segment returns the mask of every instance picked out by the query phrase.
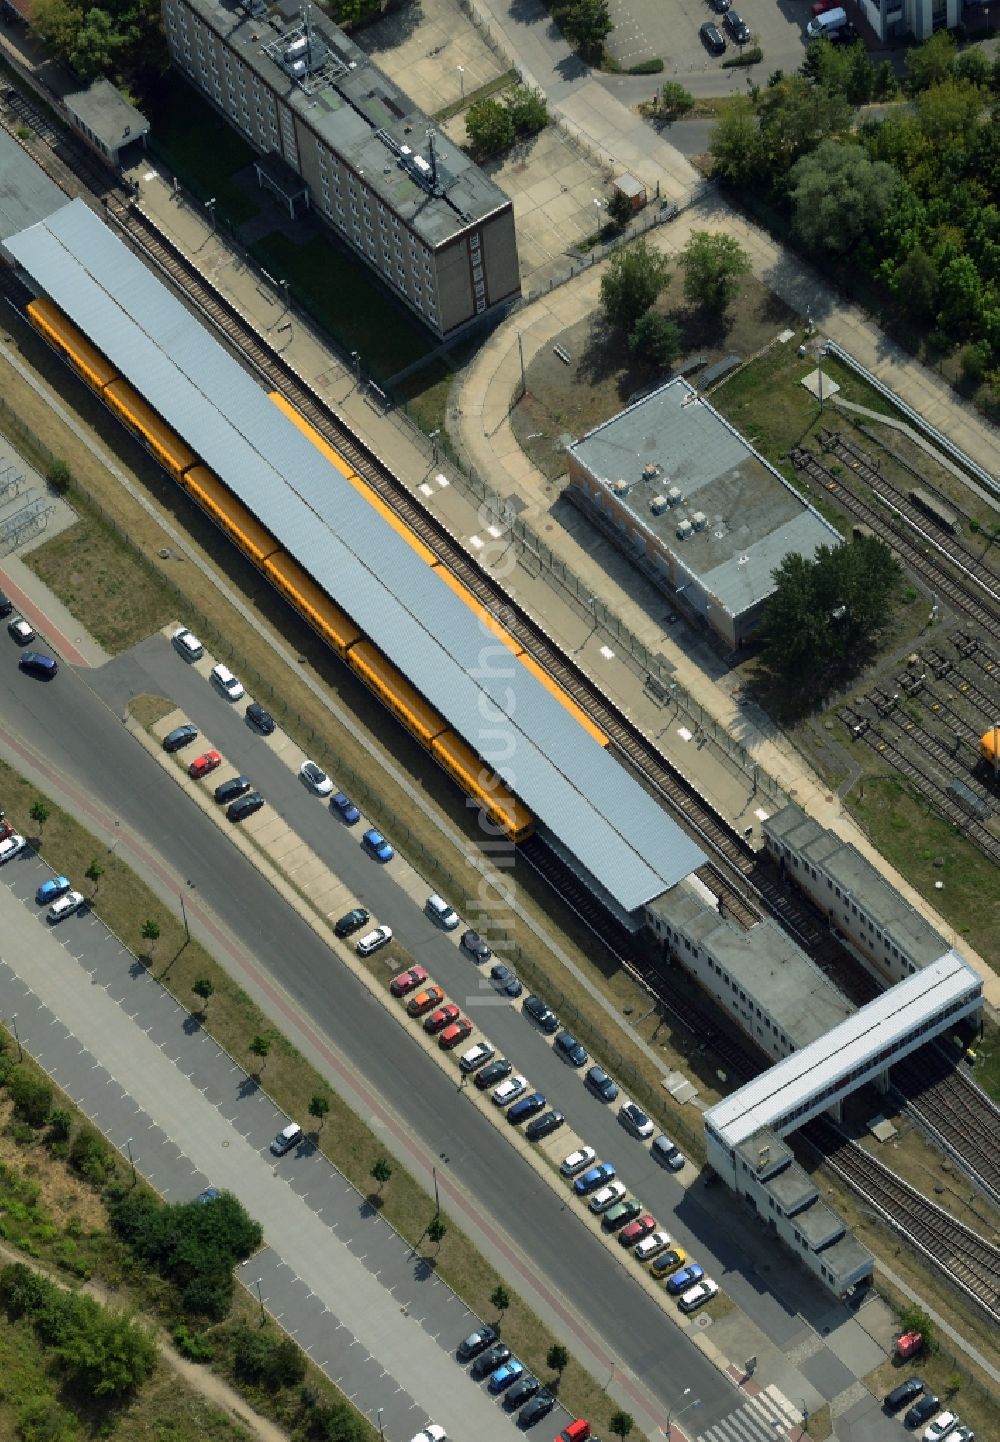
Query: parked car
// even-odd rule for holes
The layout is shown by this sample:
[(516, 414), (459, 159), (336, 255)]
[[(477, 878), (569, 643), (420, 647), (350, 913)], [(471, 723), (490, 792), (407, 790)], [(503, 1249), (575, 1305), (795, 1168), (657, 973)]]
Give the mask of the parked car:
[(551, 1135), (563, 1125), (565, 1119), (562, 1113), (556, 1110), (550, 1110), (529, 1122), (524, 1134), (527, 1140), (534, 1142), (540, 1141)]
[(290, 1123), (278, 1133), (270, 1145), (270, 1152), (277, 1156), (283, 1156), (297, 1144), (302, 1137), (302, 1127), (296, 1123)]
[(365, 850), (375, 859), (382, 863), (386, 863), (392, 859), (394, 855), (393, 848), (378, 830), (371, 828), (362, 835), (362, 844)]
[(359, 938), (355, 948), (358, 955), (364, 957), (370, 956), (388, 944), (392, 938), (392, 929), (386, 925), (379, 925)]
[(670, 1245), (670, 1235), (664, 1230), (655, 1230), (644, 1238), (635, 1246), (634, 1255), (638, 1261), (645, 1263), (650, 1261), (664, 1251)]
[(298, 773), (305, 785), (317, 795), (321, 797), (330, 796), (333, 791), (333, 783), (323, 769), (316, 763), (306, 758), (301, 765)]
[(709, 0), (710, 8), (717, 13), (723, 14), (731, 8), (731, 0)]
[(0, 619), (8, 617), (13, 610), (13, 604), (4, 592), (0, 589)]
[(596, 1158), (596, 1150), (589, 1146), (584, 1146), (565, 1157), (560, 1166), (561, 1173), (566, 1177), (574, 1177), (592, 1164)]
[(36, 903), (40, 905), (47, 905), (68, 891), (72, 885), (66, 876), (57, 876), (47, 880), (40, 885), (36, 892)]
[(883, 1407), (888, 1412), (896, 1412), (906, 1405), (913, 1402), (924, 1390), (925, 1384), (919, 1377), (910, 1377), (897, 1385), (886, 1395), (883, 1401)]
[(423, 1025), (425, 1032), (431, 1035), (436, 1035), (459, 1020), (460, 1014), (460, 1009), (455, 1003), (448, 1003), (429, 1014), (424, 1019)]
[(409, 1016), (416, 1018), (421, 1016), (443, 1002), (445, 994), (443, 988), (436, 984), (431, 984), (410, 999), (406, 1008)]
[(544, 1095), (539, 1092), (533, 1092), (516, 1101), (509, 1109), (506, 1115), (508, 1123), (512, 1125), (518, 1125), (529, 1120), (544, 1110), (546, 1103)]
[(445, 1428), (437, 1424), (429, 1424), (410, 1441), (412, 1442), (447, 1442), (447, 1436)]
[(14, 616), (8, 622), (7, 628), (9, 634), (16, 644), (24, 646), (30, 643), (35, 637), (35, 632), (28, 622), (22, 616)]
[(340, 938), (344, 938), (352, 934), (368, 922), (370, 918), (369, 912), (363, 908), (353, 908), (336, 922), (334, 927), (335, 935)]
[(578, 1418), (569, 1423), (558, 1435), (556, 1442), (586, 1442), (590, 1435), (590, 1424), (586, 1419)]
[(517, 1426), (522, 1430), (527, 1430), (551, 1413), (555, 1405), (555, 1397), (549, 1390), (543, 1389), (530, 1399), (520, 1410), (517, 1420)]
[(19, 670), (43, 680), (51, 680), (58, 672), (58, 662), (46, 653), (29, 650), (21, 653), (18, 660)]
[(510, 1349), (502, 1342), (495, 1342), (478, 1356), (472, 1365), (471, 1374), (475, 1380), (482, 1380), (488, 1376), (511, 1357)]
[(189, 629), (182, 627), (172, 633), (172, 643), (177, 651), (187, 660), (192, 662), (201, 658), (204, 654), (204, 648), (201, 642)]
[(595, 1065), (590, 1068), (585, 1077), (585, 1084), (589, 1090), (601, 1100), (607, 1103), (614, 1101), (618, 1095), (618, 1086), (607, 1073), (600, 1067)]
[(612, 1181), (616, 1175), (616, 1168), (610, 1162), (604, 1162), (592, 1167), (574, 1181), (574, 1192), (581, 1197), (586, 1196)]
[(949, 1438), (949, 1442), (975, 1442), (975, 1433), (969, 1425), (961, 1422)]
[(714, 55), (722, 55), (726, 49), (726, 41), (719, 28), (714, 22), (708, 21), (701, 25), (699, 33), (703, 43), (710, 53)]
[(229, 805), (226, 812), (227, 819), (234, 823), (241, 822), (261, 809), (265, 803), (263, 796), (258, 791), (250, 791)]
[(472, 1022), (467, 1018), (463, 1017), (447, 1026), (439, 1035), (438, 1044), (441, 1050), (453, 1050), (471, 1035), (473, 1028)]
[(615, 1179), (595, 1192), (588, 1203), (591, 1212), (596, 1215), (602, 1214), (613, 1206), (618, 1204), (626, 1195), (627, 1189), (621, 1181)]
[(276, 723), (270, 713), (257, 702), (253, 702), (248, 705), (245, 715), (246, 721), (262, 735), (272, 735), (276, 728)]
[(389, 988), (392, 995), (398, 998), (406, 995), (428, 980), (428, 974), (425, 968), (421, 966), (414, 966), (396, 976), (392, 981)]
[(47, 913), (47, 918), (50, 923), (56, 923), (77, 912), (84, 904), (84, 897), (79, 891), (70, 890), (55, 900), (50, 906)]
[(477, 964), (481, 964), (490, 959), (492, 954), (491, 950), (482, 937), (475, 930), (469, 929), (464, 932), (461, 938), (461, 946), (472, 958)]
[(619, 1201), (606, 1210), (602, 1218), (602, 1226), (607, 1233), (616, 1231), (639, 1216), (641, 1209), (641, 1205), (634, 1197), (623, 1201)]
[(680, 1296), (678, 1304), (681, 1310), (686, 1313), (693, 1312), (717, 1295), (719, 1288), (718, 1283), (706, 1277), (699, 1283), (686, 1291)]
[(523, 1374), (505, 1394), (503, 1401), (504, 1408), (509, 1411), (516, 1410), (541, 1391), (541, 1385), (537, 1378), (529, 1374)]
[(525, 1366), (514, 1358), (499, 1367), (491, 1376), (488, 1383), (488, 1391), (495, 1395), (502, 1392), (525, 1374)]
[(923, 1435), (924, 1442), (941, 1442), (952, 1436), (960, 1421), (958, 1414), (947, 1410), (941, 1412), (925, 1429)]
[(174, 753), (192, 743), (199, 735), (198, 727), (190, 723), (184, 723), (169, 731), (161, 743), (165, 752)]
[(661, 1135), (654, 1140), (651, 1147), (651, 1154), (655, 1160), (673, 1171), (678, 1171), (682, 1169), (685, 1163), (685, 1158), (673, 1141), (665, 1135)]
[(5, 863), (25, 849), (26, 843), (24, 836), (14, 832), (12, 832), (0, 842), (0, 864)]
[(705, 1274), (702, 1265), (695, 1263), (688, 1263), (685, 1267), (674, 1273), (667, 1281), (667, 1291), (673, 1295), (681, 1295), (703, 1279)]
[(651, 1215), (645, 1214), (628, 1223), (619, 1234), (617, 1240), (624, 1247), (633, 1247), (656, 1230), (656, 1221)]
[(751, 43), (752, 35), (750, 28), (738, 13), (730, 8), (723, 17), (723, 21), (731, 36), (738, 45), (745, 45)]
[(425, 908), (429, 915), (448, 931), (456, 929), (460, 923), (459, 915), (438, 893), (433, 893), (428, 896)]
[(523, 1011), (543, 1032), (550, 1035), (558, 1030), (559, 1026), (558, 1019), (549, 1007), (538, 997), (530, 994), (523, 1003)]
[[(478, 1071), (483, 1067), (487, 1071), (492, 1070), (485, 1065), (495, 1056), (495, 1050), (491, 1044), (481, 1041), (465, 1052), (459, 1059), (459, 1069), (467, 1075)], [(479, 1089), (485, 1089), (501, 1079), (508, 1074), (511, 1068), (509, 1063), (502, 1063), (500, 1071), (492, 1080), (488, 1079), (484, 1082), (480, 1080), (482, 1073), (476, 1076), (476, 1084)]]
[[(513, 1069), (510, 1061), (505, 1058), (498, 1058), (478, 1070), (475, 1079), (475, 1086), (481, 1090), (487, 1090), (498, 1085), (511, 1075)], [(481, 1042), (473, 1051), (486, 1044)]]
[(554, 1042), (554, 1048), (561, 1058), (576, 1068), (582, 1067), (589, 1059), (588, 1053), (579, 1041), (568, 1030), (562, 1030), (556, 1036)]
[(335, 812), (347, 825), (355, 825), (360, 819), (361, 812), (345, 793), (338, 791), (333, 794), (330, 801), (331, 810)]
[(200, 779), (217, 769), (222, 763), (222, 756), (217, 750), (207, 752), (191, 761), (188, 767), (188, 774), (193, 779)]
[(940, 1400), (934, 1393), (927, 1393), (914, 1403), (904, 1415), (904, 1425), (909, 1428), (915, 1428), (927, 1422), (940, 1409)]
[(251, 789), (252, 785), (250, 778), (242, 775), (237, 775), (217, 785), (214, 791), (214, 800), (220, 804), (228, 804), (232, 801), (244, 795)]
[(668, 1249), (655, 1258), (650, 1267), (651, 1275), (658, 1280), (671, 1275), (686, 1262), (686, 1254), (682, 1248), (674, 1246)]
[(497, 963), (491, 968), (490, 977), (492, 983), (496, 989), (511, 998), (515, 998), (521, 995), (523, 991), (523, 985), (514, 972), (506, 965)]
[(222, 694), (225, 698), (232, 702), (242, 699), (245, 693), (243, 685), (228, 667), (220, 663), (214, 666), (210, 674), (210, 679), (212, 683)]
[(638, 1139), (646, 1139), (651, 1136), (655, 1129), (653, 1124), (645, 1113), (634, 1103), (629, 1102), (622, 1105), (618, 1114), (620, 1123), (630, 1134)]
[(463, 1362), (470, 1361), (498, 1340), (499, 1334), (495, 1327), (488, 1325), (483, 1325), (464, 1339), (457, 1348), (457, 1354), (458, 1360)]
[(525, 1092), (528, 1084), (526, 1078), (522, 1075), (516, 1075), (509, 1078), (498, 1085), (492, 1093), (492, 1100), (494, 1104), (501, 1108), (509, 1105)]

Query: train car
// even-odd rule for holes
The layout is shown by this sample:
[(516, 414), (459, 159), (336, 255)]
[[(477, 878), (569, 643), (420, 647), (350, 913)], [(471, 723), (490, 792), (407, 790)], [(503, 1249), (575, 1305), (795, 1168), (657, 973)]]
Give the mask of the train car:
[(195, 464), (181, 477), (181, 484), (216, 524), (256, 566), (261, 567), (266, 559), (280, 549), (274, 537), (236, 498), (214, 473), (204, 466)]
[(301, 566), (285, 553), (278, 551), (263, 561), (261, 569), (271, 582), (323, 639), (343, 658), (350, 646), (363, 638), (363, 633), (308, 574)]
[(957, 517), (950, 509), (939, 500), (921, 488), (913, 488), (908, 492), (910, 501), (943, 528), (957, 534), (960, 530), (960, 525)]
[(982, 761), (992, 768), (1000, 764), (1000, 724), (987, 730), (982, 736), (980, 742), (980, 754)]
[(472, 748), (451, 731), (446, 731), (432, 741), (430, 751), (438, 763), (479, 805), (486, 815), (516, 843), (526, 840), (535, 830), (535, 817), (482, 760)]
[(271, 391), (268, 396), (272, 401), (329, 462), (351, 483), (358, 492), (411, 547), (429, 565), (434, 565), (435, 558), (431, 552), (368, 484), (279, 391)]
[(586, 714), (568, 694), (542, 667), (533, 657), (524, 652), (519, 660), (574, 718), (579, 725), (602, 747), (608, 746), (610, 738)]
[(182, 483), (184, 473), (197, 463), (199, 458), (127, 381), (118, 378), (106, 386), (101, 394), (109, 408), (116, 416), (144, 445), (175, 481)]
[(43, 297), (28, 303), (27, 314), (32, 325), (72, 367), (88, 386), (99, 394), (120, 375), (116, 369), (52, 301)]
[(363, 640), (350, 647), (345, 658), (348, 664), (390, 711), (425, 747), (429, 747), (433, 739), (447, 729), (447, 723), (391, 662), (369, 641)]

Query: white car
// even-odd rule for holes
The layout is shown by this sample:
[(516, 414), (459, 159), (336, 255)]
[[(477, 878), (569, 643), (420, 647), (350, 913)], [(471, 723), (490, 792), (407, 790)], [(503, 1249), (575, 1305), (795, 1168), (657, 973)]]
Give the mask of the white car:
[(229, 669), (220, 663), (213, 667), (211, 673), (211, 681), (229, 700), (234, 702), (240, 700), (245, 694), (243, 685)]
[(306, 758), (299, 770), (299, 776), (316, 795), (326, 797), (332, 794), (334, 788), (331, 780), (318, 764)]
[(47, 914), (48, 922), (55, 923), (76, 912), (84, 904), (84, 896), (76, 890), (71, 890), (55, 900), (49, 908)]
[(495, 1056), (495, 1048), (488, 1042), (480, 1041), (463, 1053), (459, 1060), (459, 1068), (466, 1075), (476, 1071)]
[(356, 950), (357, 954), (364, 957), (373, 954), (391, 941), (393, 933), (390, 927), (385, 925), (380, 925), (363, 935), (356, 943)]
[(561, 1173), (567, 1177), (573, 1177), (596, 1161), (596, 1151), (592, 1147), (586, 1146), (567, 1156), (562, 1162), (560, 1168)]
[(24, 849), (26, 844), (25, 839), (22, 835), (14, 833), (0, 843), (0, 864), (7, 861)]
[(590, 1210), (595, 1214), (600, 1214), (608, 1210), (611, 1206), (625, 1198), (627, 1189), (621, 1181), (614, 1180), (594, 1194), (589, 1203)]
[(459, 926), (460, 920), (458, 914), (439, 894), (433, 893), (427, 899), (426, 908), (429, 914), (446, 930), (454, 930)]
[(951, 1434), (958, 1425), (960, 1416), (950, 1411), (944, 1411), (931, 1421), (925, 1429), (923, 1435), (925, 1442), (940, 1442)]
[(634, 1255), (639, 1261), (644, 1263), (651, 1260), (670, 1245), (671, 1239), (667, 1232), (659, 1230), (648, 1235), (639, 1242), (634, 1249)]
[(706, 1278), (680, 1295), (678, 1305), (684, 1313), (693, 1312), (710, 1300), (718, 1293), (719, 1287), (717, 1283), (709, 1278)]
[(655, 1128), (652, 1122), (648, 1117), (635, 1103), (627, 1102), (620, 1107), (618, 1115), (620, 1123), (635, 1137), (642, 1140), (648, 1139), (653, 1133)]
[(35, 632), (28, 622), (21, 617), (17, 617), (8, 622), (8, 632), (18, 645), (26, 645), (35, 638)]
[(186, 628), (181, 627), (172, 634), (172, 643), (182, 656), (189, 661), (200, 659), (204, 653), (204, 647), (198, 638)]
[(417, 1434), (412, 1440), (412, 1442), (447, 1442), (445, 1429), (441, 1426), (437, 1424), (428, 1424), (426, 1428)]
[(502, 1107), (506, 1107), (522, 1094), (527, 1088), (527, 1079), (522, 1075), (516, 1075), (508, 1078), (497, 1086), (492, 1093), (492, 1099), (495, 1105)]

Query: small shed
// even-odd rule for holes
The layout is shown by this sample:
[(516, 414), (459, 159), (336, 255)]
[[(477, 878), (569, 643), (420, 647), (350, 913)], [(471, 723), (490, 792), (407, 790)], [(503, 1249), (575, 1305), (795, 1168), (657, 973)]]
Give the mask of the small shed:
[(86, 90), (65, 95), (63, 102), (70, 124), (102, 158), (116, 169), (121, 169), (121, 153), (138, 142), (144, 147), (150, 124), (143, 114), (134, 106), (106, 79), (95, 80)]
[(636, 212), (644, 208), (648, 200), (647, 190), (644, 184), (634, 176), (629, 173), (625, 173), (614, 181), (614, 187), (617, 193), (624, 195), (629, 201), (632, 211)]

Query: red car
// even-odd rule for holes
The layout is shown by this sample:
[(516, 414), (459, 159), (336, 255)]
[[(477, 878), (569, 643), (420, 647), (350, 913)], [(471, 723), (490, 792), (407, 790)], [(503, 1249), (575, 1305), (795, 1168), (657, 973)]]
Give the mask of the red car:
[(430, 1034), (436, 1034), (459, 1019), (460, 1015), (460, 1009), (455, 1003), (448, 1003), (425, 1018), (424, 1023), (424, 1030)]
[(590, 1425), (586, 1419), (576, 1419), (560, 1432), (554, 1442), (585, 1442), (590, 1434)]
[(444, 999), (444, 991), (439, 985), (431, 985), (416, 995), (408, 1002), (407, 1011), (411, 1017), (418, 1017), (440, 1004)]
[(213, 750), (206, 753), (192, 761), (189, 766), (189, 775), (194, 779), (201, 779), (219, 767), (222, 762), (222, 757), (218, 751)]
[(439, 1037), (439, 1045), (442, 1050), (451, 1050), (471, 1035), (473, 1028), (471, 1021), (466, 1017), (461, 1019), (449, 1025), (441, 1033)]
[(426, 981), (429, 974), (423, 966), (415, 966), (395, 977), (390, 985), (390, 993), (396, 997), (403, 997)]
[(650, 1215), (646, 1214), (638, 1218), (623, 1228), (617, 1239), (624, 1248), (634, 1246), (655, 1230), (657, 1226), (655, 1219)]

